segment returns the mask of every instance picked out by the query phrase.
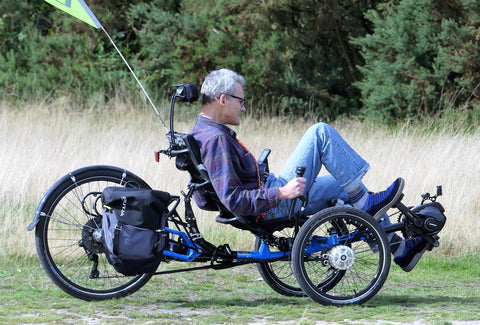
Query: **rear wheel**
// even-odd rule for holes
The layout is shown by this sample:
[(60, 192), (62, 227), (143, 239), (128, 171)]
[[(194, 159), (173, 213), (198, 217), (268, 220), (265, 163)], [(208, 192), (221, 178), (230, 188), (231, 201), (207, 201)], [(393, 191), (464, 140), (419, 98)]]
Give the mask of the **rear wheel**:
[(35, 233), (37, 253), (44, 269), (54, 283), (67, 293), (77, 298), (85, 300), (100, 300), (127, 296), (142, 287), (151, 278), (152, 274), (145, 274), (132, 277), (125, 276), (117, 272), (107, 261), (103, 252), (102, 237), (102, 217), (101, 194), (104, 188), (111, 186), (119, 186), (137, 188), (150, 188), (141, 178), (124, 170), (115, 167), (105, 166), (91, 166), (74, 171), (57, 182), (50, 195), (46, 198), (41, 211), (41, 218), (36, 227)]
[(292, 265), (295, 277), (299, 285), (307, 295), (317, 302), (326, 305), (337, 305), (360, 304), (372, 298), (382, 287), (388, 275), (390, 267), (390, 247), (384, 230), (371, 216), (360, 210), (347, 207), (333, 207), (319, 212), (310, 218), (301, 228), (295, 240), (292, 251)]

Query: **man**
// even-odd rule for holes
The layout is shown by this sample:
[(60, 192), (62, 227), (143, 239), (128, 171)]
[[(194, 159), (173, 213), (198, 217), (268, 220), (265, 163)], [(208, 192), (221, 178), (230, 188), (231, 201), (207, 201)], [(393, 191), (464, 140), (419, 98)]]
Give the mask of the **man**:
[[(305, 214), (310, 215), (327, 207), (332, 199), (341, 199), (368, 213), (378, 220), (400, 199), (405, 181), (401, 178), (396, 179), (386, 190), (378, 193), (369, 192), (361, 180), (370, 167), (345, 141), (332, 127), (324, 123), (318, 123), (309, 128), (302, 138), (278, 177), (271, 173), (263, 184), (256, 159), (236, 137), (236, 133), (226, 125), (240, 125), (242, 113), (246, 111), (243, 87), (245, 82), (243, 77), (227, 68), (211, 72), (205, 79), (201, 87), (202, 107), (191, 133), (199, 144), (202, 161), (208, 172), (212, 185), (223, 204), (233, 213), (244, 216), (254, 216), (263, 215), (267, 219), (284, 218), (288, 216), (290, 200), (308, 193), (309, 200), (304, 210)], [(427, 247), (425, 240), (412, 240), (391, 246), (396, 261), (404, 270), (409, 271), (414, 267)], [(198, 193), (193, 197), (200, 208), (209, 206), (208, 198)], [(307, 168), (303, 177), (296, 177), (296, 169), (299, 165)], [(318, 175), (323, 165), (331, 175), (319, 177)], [(395, 235), (392, 240), (397, 241), (399, 236)]]

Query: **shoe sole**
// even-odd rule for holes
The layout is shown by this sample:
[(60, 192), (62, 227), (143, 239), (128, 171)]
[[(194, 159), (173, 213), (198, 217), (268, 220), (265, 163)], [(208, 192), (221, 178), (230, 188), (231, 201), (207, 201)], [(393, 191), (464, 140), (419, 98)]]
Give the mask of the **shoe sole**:
[(403, 267), (402, 270), (406, 272), (410, 272), (417, 264), (420, 259), (423, 255), (426, 250), (428, 249), (429, 245), (430, 244), (427, 244), (424, 249), (417, 253), (407, 266)]
[(375, 220), (379, 220), (391, 207), (397, 204), (402, 195), (403, 190), (404, 186), (404, 179), (402, 178), (400, 178), (400, 183), (399, 188), (397, 191), (397, 192), (391, 202), (380, 209), (373, 217)]

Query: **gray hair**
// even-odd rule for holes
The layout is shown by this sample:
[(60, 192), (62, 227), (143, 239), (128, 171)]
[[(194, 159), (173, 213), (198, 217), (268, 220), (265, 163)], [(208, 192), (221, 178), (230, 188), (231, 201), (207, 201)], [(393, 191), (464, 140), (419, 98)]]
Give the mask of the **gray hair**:
[(207, 75), (202, 85), (201, 89), (202, 99), (202, 103), (208, 103), (219, 97), (222, 94), (233, 94), (235, 91), (235, 83), (239, 83), (242, 87), (246, 82), (242, 76), (231, 70), (227, 69), (221, 69), (212, 71)]

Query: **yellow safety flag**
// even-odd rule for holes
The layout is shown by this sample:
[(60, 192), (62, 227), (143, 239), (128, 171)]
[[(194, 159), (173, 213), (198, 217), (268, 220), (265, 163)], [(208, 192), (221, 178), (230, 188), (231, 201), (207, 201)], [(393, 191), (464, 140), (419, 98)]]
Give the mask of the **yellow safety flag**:
[(94, 27), (104, 29), (98, 20), (83, 0), (45, 0), (45, 1), (67, 13), (81, 20)]

